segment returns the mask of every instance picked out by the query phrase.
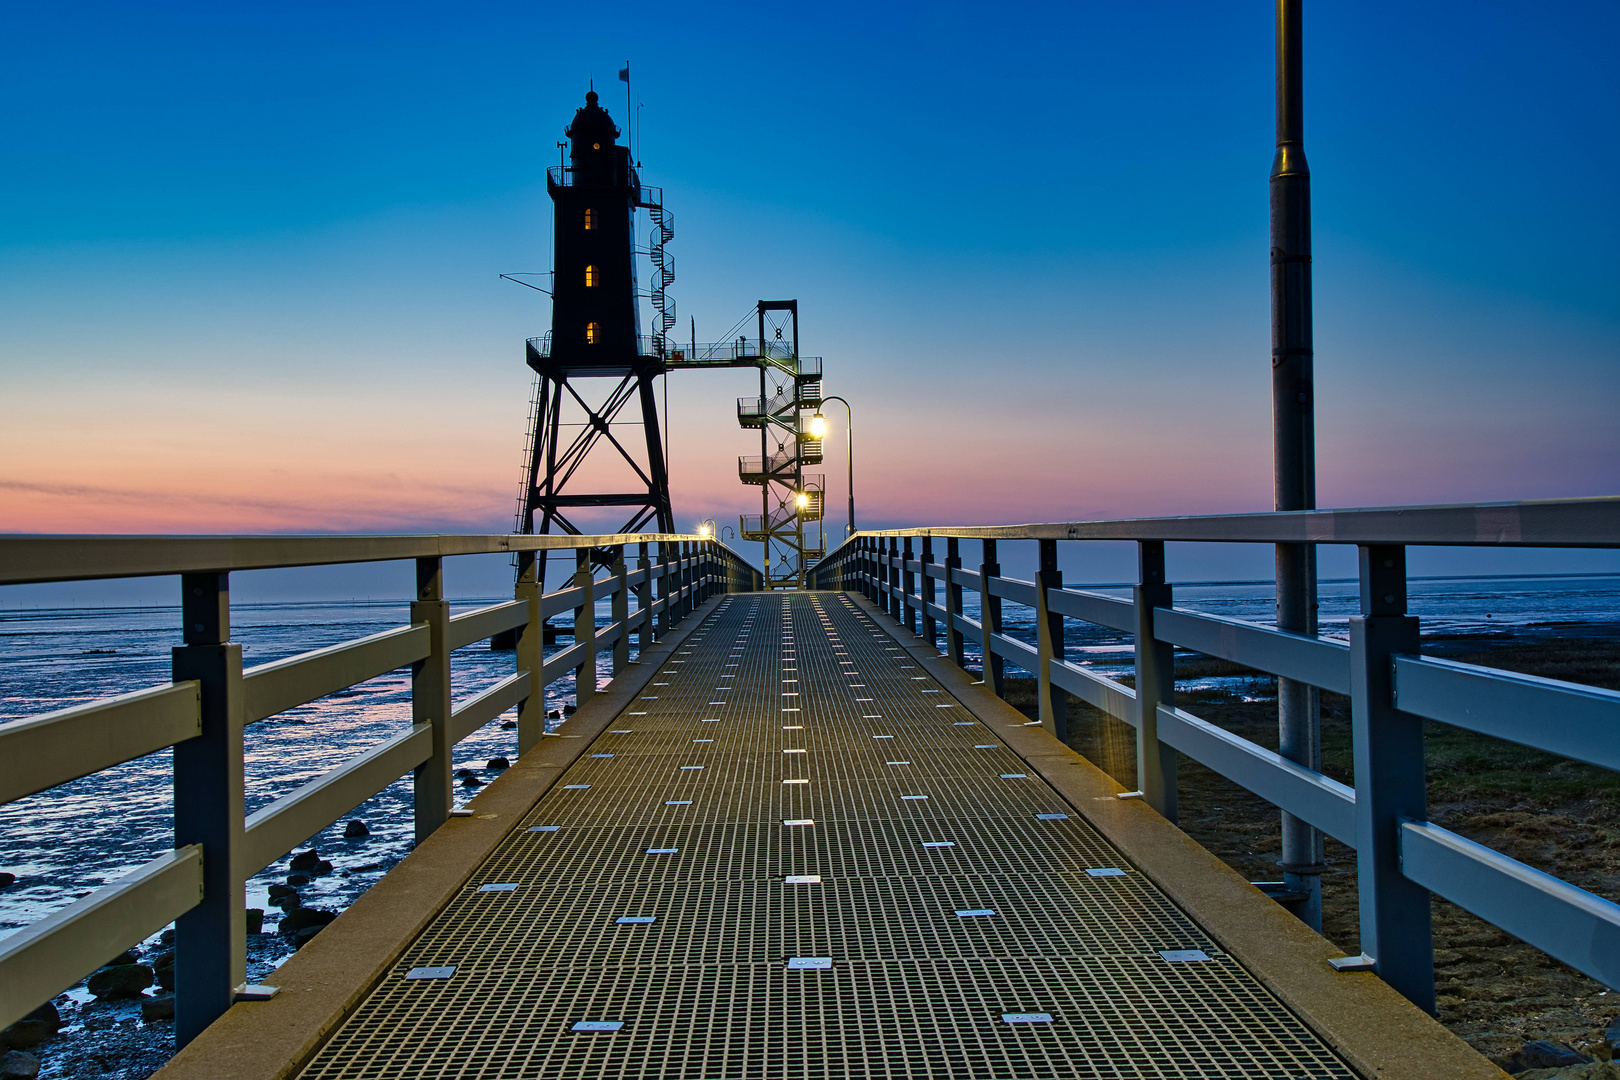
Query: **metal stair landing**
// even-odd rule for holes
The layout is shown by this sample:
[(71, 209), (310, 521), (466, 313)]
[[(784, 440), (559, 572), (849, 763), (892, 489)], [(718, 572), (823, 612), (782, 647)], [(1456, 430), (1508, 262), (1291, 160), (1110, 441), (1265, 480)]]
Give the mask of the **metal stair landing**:
[(794, 592), (727, 597), (426, 928), (300, 1075), (307, 1078), (480, 1077), (722, 1079), (875, 1077), (1352, 1079), (1351, 1069), (1166, 898), (843, 594)]

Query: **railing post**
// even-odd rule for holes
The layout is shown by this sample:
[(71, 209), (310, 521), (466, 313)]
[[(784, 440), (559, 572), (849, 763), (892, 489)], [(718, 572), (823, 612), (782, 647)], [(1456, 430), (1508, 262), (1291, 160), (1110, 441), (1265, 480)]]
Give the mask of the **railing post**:
[(1039, 658), (1037, 666), (1039, 718), (1044, 729), (1060, 741), (1067, 742), (1066, 715), (1067, 693), (1052, 682), (1050, 667), (1051, 661), (1064, 657), (1064, 617), (1050, 609), (1048, 589), (1062, 589), (1062, 577), (1057, 565), (1057, 540), (1039, 539), (1039, 563), (1035, 577), (1037, 642)]
[(628, 573), (625, 557), (625, 549), (623, 544), (614, 547), (615, 559), (611, 569), (616, 581), (616, 588), (611, 602), (612, 620), (619, 628), (619, 633), (613, 647), (613, 673), (616, 678), (623, 673), (629, 662), (629, 652), (630, 634), (628, 626), (629, 616)]
[(889, 568), (887, 562), (888, 538), (877, 536), (874, 540), (873, 559), (873, 600), (881, 612), (887, 615), (890, 611), (889, 596), (887, 589)]
[(997, 557), (997, 540), (987, 539), (982, 542), (983, 552), (980, 570), (982, 642), (983, 652), (983, 684), (999, 697), (1004, 696), (1004, 659), (993, 651), (993, 636), (1002, 632), (1002, 599), (991, 595), (990, 578), (1000, 576), (1001, 571)]
[(1399, 834), (1402, 820), (1426, 820), (1426, 765), (1422, 720), (1394, 708), (1392, 656), (1419, 653), (1419, 621), (1406, 614), (1407, 584), (1404, 546), (1360, 546), (1360, 615), (1350, 620), (1351, 695), (1360, 940), (1363, 953), (1374, 958), (1377, 975), (1425, 1011), (1435, 1013), (1430, 893), (1401, 874)]
[(931, 535), (925, 534), (921, 539), (921, 557), (922, 567), (920, 583), (921, 587), (920, 607), (922, 614), (923, 636), (927, 641), (931, 649), (937, 649), (937, 622), (930, 609), (936, 598), (935, 580), (930, 573), (935, 561)]
[(229, 643), (230, 627), (228, 574), (182, 574), (183, 645), (171, 650), (174, 681), (197, 680), (201, 683), (201, 734), (174, 746), (173, 771), (175, 846), (202, 845), (203, 901), (176, 921), (176, 1042), (184, 1046), (232, 1005), (235, 987), (245, 981), (245, 908), (243, 884), (248, 872), (240, 863), (244, 823), (242, 646)]
[(450, 660), (447, 644), (449, 606), (444, 597), (441, 557), (417, 558), (416, 562), (417, 597), (410, 606), (411, 623), (428, 625), (430, 637), (430, 654), (412, 667), (412, 722), (432, 724), (432, 756), (416, 768), (414, 776), (414, 818), (416, 843), (420, 843), (448, 819), (453, 805), (452, 762), (449, 722), (451, 703)]
[(957, 667), (965, 667), (964, 638), (957, 620), (963, 609), (963, 593), (961, 584), (955, 579), (955, 571), (961, 568), (960, 543), (958, 537), (948, 537), (947, 542), (947, 553), (944, 565), (946, 577), (945, 593), (947, 614), (946, 623), (946, 638), (947, 654)]
[(883, 561), (888, 553), (889, 540), (881, 536), (872, 536), (872, 601), (884, 615), (889, 614), (889, 594), (882, 590), (888, 582), (888, 565)]
[(878, 564), (875, 559), (878, 542), (871, 535), (860, 543), (860, 593), (875, 604), (878, 600)]
[(661, 540), (658, 543), (658, 557), (656, 589), (656, 600), (659, 604), (655, 639), (664, 637), (669, 631), (671, 625), (673, 600), (671, 587), (673, 570), (667, 541)]
[(653, 592), (652, 566), (648, 556), (648, 543), (643, 541), (638, 544), (637, 570), (642, 576), (636, 588), (638, 609), (642, 618), (638, 632), (638, 652), (645, 653), (649, 647), (656, 639), (656, 630), (651, 608)]
[(576, 709), (582, 708), (596, 693), (597, 661), (595, 641), (595, 607), (592, 552), (589, 547), (576, 549), (576, 571), (573, 584), (583, 590), (580, 602), (573, 610), (573, 641), (576, 646), (583, 644), (584, 650), (580, 664), (574, 668), (576, 685), (575, 702)]
[(677, 587), (680, 599), (678, 605), (678, 618), (683, 619), (691, 612), (691, 544), (687, 541), (680, 541), (678, 548), (678, 562)]
[(901, 538), (892, 535), (889, 539), (889, 619), (902, 623), (906, 618), (901, 613), (901, 597), (895, 595), (901, 586), (901, 572), (899, 572), (899, 560), (901, 560)]
[(1139, 541), (1139, 580), (1133, 591), (1136, 626), (1134, 650), (1136, 703), (1138, 708), (1137, 743), (1138, 788), (1146, 802), (1172, 823), (1177, 822), (1177, 751), (1159, 741), (1157, 734), (1157, 706), (1175, 704), (1173, 646), (1154, 637), (1154, 607), (1172, 607), (1172, 591), (1166, 579), (1165, 551), (1162, 541)]
[(515, 646), (516, 670), (529, 673), (529, 696), (518, 705), (517, 742), (520, 756), (543, 741), (545, 727), (544, 664), (544, 638), (543, 583), (539, 581), (539, 566), (535, 551), (518, 552), (518, 573), (513, 598), (527, 601), (529, 606), (527, 623), (517, 631)]
[(907, 630), (914, 634), (918, 631), (916, 599), (916, 575), (910, 565), (913, 560), (913, 540), (908, 536), (903, 539), (901, 558), (901, 578), (903, 622)]

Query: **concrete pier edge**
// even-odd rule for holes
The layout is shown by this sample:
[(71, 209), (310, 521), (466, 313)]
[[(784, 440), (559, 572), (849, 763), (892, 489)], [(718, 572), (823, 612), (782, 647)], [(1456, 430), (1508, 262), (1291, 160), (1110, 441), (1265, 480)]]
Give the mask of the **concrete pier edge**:
[(1326, 961), (1346, 953), (1260, 892), (1244, 878), (1139, 799), (1121, 800), (1115, 794), (1127, 790), (1101, 769), (1039, 727), (1024, 726), (1027, 718), (930, 646), (886, 616), (859, 593), (847, 594), (1005, 745), (1020, 756), (1073, 807), (1260, 982), (1353, 1067), (1370, 1080), (1509, 1080), (1507, 1074), (1370, 972), (1338, 973)]
[(281, 989), (270, 1001), (236, 1004), (152, 1076), (156, 1080), (283, 1080), (297, 1074), (422, 930), (593, 740), (631, 703), (678, 646), (726, 597), (723, 593), (705, 602), (564, 723), (557, 737), (548, 737), (467, 803), (474, 816), (449, 820), (263, 982)]

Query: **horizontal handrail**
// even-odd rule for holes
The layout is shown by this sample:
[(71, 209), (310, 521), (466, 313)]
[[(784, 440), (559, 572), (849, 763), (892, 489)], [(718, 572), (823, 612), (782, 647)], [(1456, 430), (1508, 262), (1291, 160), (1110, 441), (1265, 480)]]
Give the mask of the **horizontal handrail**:
[(447, 648), (454, 650), (492, 637), (503, 632), (523, 626), (528, 620), (528, 600), (512, 600), (452, 616), (447, 627)]
[(1048, 607), (1052, 612), (1098, 624), (1129, 633), (1134, 633), (1136, 628), (1134, 604), (1130, 601), (1082, 590), (1058, 589), (1048, 589)]
[(998, 526), (941, 526), (856, 532), (850, 539), (916, 536), (1006, 540), (1094, 540), (1475, 546), (1620, 547), (1620, 496), (1475, 504), (1365, 508), (1045, 523)]
[(247, 817), (243, 845), (243, 870), (250, 875), (273, 862), (428, 759), (432, 753), (432, 730), (429, 724), (416, 724), (408, 731), (387, 740), (327, 772)]
[(0, 940), (0, 1027), (10, 1025), (128, 948), (131, 943), (152, 934), (198, 904), (202, 898), (202, 847), (192, 845), (162, 854), (96, 891)]
[(1620, 986), (1620, 906), (1431, 823), (1407, 821), (1400, 828), (1401, 869), (1406, 877), (1608, 986)]
[(7, 764), (0, 772), (0, 804), (13, 801), (168, 747), (201, 734), (200, 684), (192, 679), (108, 698), (0, 725), (0, 760)]
[(1355, 790), (1181, 710), (1163, 705), (1156, 708), (1159, 739), (1278, 807), (1302, 819), (1350, 847), (1356, 847)]
[(1181, 609), (1156, 608), (1153, 613), (1156, 639), (1341, 694), (1350, 693), (1349, 645), (1338, 641), (1290, 633), (1254, 623)]
[(31, 583), (234, 571), (470, 555), (620, 546), (648, 542), (663, 544), (709, 542), (699, 535), (635, 533), (594, 535), (521, 535), (515, 534), (392, 536), (20, 536), (0, 537), (0, 584)]
[(450, 730), (452, 743), (459, 743), (489, 722), (529, 697), (532, 678), (530, 672), (520, 671), (500, 680), (452, 711)]
[(1394, 660), (1394, 698), (1396, 706), (1404, 712), (1620, 771), (1620, 692), (1428, 657), (1398, 656)]
[(1134, 727), (1139, 726), (1139, 713), (1134, 690), (1130, 687), (1066, 660), (1054, 658), (1049, 663), (1051, 681), (1083, 701)]
[(247, 669), (243, 672), (244, 722), (252, 723), (427, 658), (431, 650), (430, 631), (424, 623), (390, 630)]
[(1006, 577), (992, 577), (989, 582), (990, 595), (1003, 598), (1030, 607), (1035, 607), (1037, 602), (1034, 583)]
[(1008, 659), (1028, 671), (1035, 671), (1039, 662), (1039, 652), (1035, 647), (1007, 634), (998, 632), (991, 635), (992, 648), (996, 654)]

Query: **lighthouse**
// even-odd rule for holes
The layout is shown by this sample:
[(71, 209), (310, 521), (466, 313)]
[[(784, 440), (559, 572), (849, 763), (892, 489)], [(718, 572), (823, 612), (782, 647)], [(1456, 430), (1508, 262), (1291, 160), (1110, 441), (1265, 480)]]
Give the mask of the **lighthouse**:
[[(519, 533), (674, 531), (667, 470), (653, 381), (667, 372), (667, 333), (675, 310), (665, 291), (673, 278), (673, 265), (664, 249), (674, 232), (659, 189), (642, 186), (628, 148), (618, 142), (620, 132), (592, 89), (565, 130), (569, 149), (568, 164), (548, 168), (547, 185), (554, 212), (552, 331), (527, 341), (526, 360), (537, 376), (516, 529)], [(656, 322), (651, 337), (641, 336), (636, 273), (635, 212), (647, 208), (651, 224), (648, 247), (654, 273), (649, 294)], [(623, 522), (574, 520), (583, 510), (623, 508)], [(579, 469), (587, 455), (593, 459), (592, 469)]]

